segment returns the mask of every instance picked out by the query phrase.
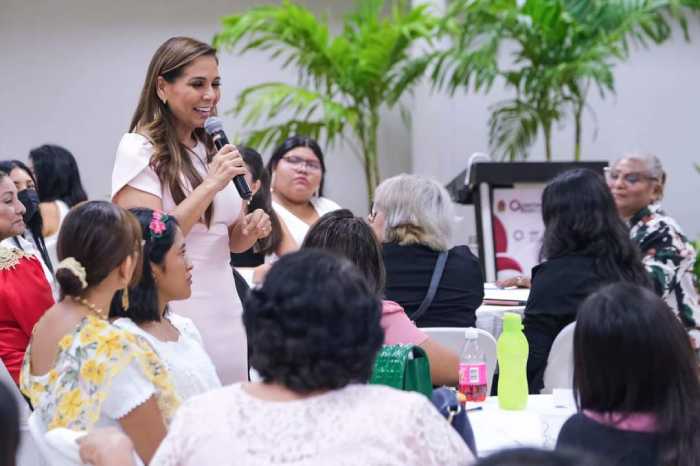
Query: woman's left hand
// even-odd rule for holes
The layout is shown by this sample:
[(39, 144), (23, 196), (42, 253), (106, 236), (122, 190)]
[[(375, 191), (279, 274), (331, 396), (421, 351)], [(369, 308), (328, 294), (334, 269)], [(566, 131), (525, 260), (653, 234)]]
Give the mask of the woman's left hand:
[(271, 232), (271, 223), (269, 215), (261, 209), (257, 209), (254, 211), (244, 216), (242, 220), (243, 221), (241, 232), (246, 236), (254, 235), (258, 239), (267, 237)]

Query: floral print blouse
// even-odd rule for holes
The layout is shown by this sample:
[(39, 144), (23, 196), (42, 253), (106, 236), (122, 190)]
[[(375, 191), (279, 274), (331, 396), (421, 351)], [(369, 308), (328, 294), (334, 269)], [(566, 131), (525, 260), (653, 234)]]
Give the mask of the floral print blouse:
[[(76, 430), (88, 430), (100, 420), (102, 406), (112, 390), (117, 388), (112, 383), (127, 367), (135, 367), (138, 375), (142, 376), (147, 384), (152, 386), (160, 410), (167, 426), (180, 403), (166, 369), (150, 346), (143, 338), (122, 330), (95, 316), (89, 315), (81, 320), (73, 332), (66, 335), (59, 341), (57, 358), (54, 367), (47, 374), (36, 376), (30, 373), (31, 343), (26, 352), (20, 376), (20, 387), (23, 393), (28, 396), (47, 430), (60, 427)], [(124, 410), (125, 414), (145, 400), (139, 400)]]
[(655, 290), (678, 315), (680, 319), (686, 327), (693, 328), (700, 324), (700, 303), (692, 271), (696, 258), (696, 252), (674, 219), (666, 215), (658, 204), (652, 204), (642, 209), (630, 219), (630, 236), (640, 247), (643, 257), (643, 262), (652, 279)]

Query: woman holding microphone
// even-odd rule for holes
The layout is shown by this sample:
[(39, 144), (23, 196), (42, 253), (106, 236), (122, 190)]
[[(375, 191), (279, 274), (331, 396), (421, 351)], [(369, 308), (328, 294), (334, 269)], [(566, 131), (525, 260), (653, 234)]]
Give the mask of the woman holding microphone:
[[(229, 264), (230, 252), (246, 251), (259, 239), (267, 236), (271, 230), (269, 218), (261, 209), (247, 214), (243, 201), (231, 182), (234, 176), (246, 174), (245, 163), (234, 146), (227, 144), (217, 152), (211, 138), (203, 129), (205, 120), (216, 113), (216, 106), (220, 98), (221, 81), (215, 49), (204, 43), (187, 37), (173, 37), (162, 44), (152, 58), (138, 104), (127, 134), (123, 136), (118, 148), (112, 178), (112, 197), (114, 202), (125, 208), (141, 207), (164, 210), (175, 216), (186, 238), (188, 254), (193, 264), (192, 295), (190, 299), (171, 304), (174, 311), (193, 320), (201, 332), (205, 346), (224, 384), (247, 379), (247, 345), (241, 317), (242, 309)], [(128, 297), (122, 301), (128, 305)]]

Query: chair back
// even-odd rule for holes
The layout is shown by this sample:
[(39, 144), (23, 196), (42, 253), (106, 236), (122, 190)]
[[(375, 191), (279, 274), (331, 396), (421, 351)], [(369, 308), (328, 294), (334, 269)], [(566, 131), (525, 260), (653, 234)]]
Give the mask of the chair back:
[[(465, 328), (457, 327), (422, 327), (421, 330), (427, 334), (434, 341), (446, 347), (461, 356), (465, 341)], [(487, 380), (488, 384), (487, 393), (491, 393), (491, 388), (494, 374), (497, 366), (496, 341), (494, 337), (488, 332), (478, 328), (474, 328), (478, 335), (478, 344), (484, 355), (487, 368)]]
[(554, 388), (573, 388), (573, 372), (574, 368), (573, 353), (573, 339), (575, 327), (575, 322), (572, 322), (562, 329), (555, 339), (551, 347), (543, 377), (544, 387), (540, 393), (551, 393)]

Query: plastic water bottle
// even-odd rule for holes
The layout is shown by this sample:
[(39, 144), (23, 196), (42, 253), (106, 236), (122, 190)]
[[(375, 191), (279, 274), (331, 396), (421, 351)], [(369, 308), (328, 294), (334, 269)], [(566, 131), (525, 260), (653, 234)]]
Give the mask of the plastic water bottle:
[(522, 331), (521, 315), (507, 312), (503, 317), (503, 331), (498, 339), (497, 346), (497, 356), (499, 365), (498, 398), (500, 408), (506, 410), (522, 410), (527, 406), (528, 390), (526, 370), (529, 348), (527, 340)]
[(458, 389), (465, 397), (467, 401), (484, 401), (487, 395), (487, 368), (483, 352), (479, 347), (478, 342), (478, 332), (473, 328), (469, 328), (465, 330), (465, 342), (460, 359), (459, 368), (459, 384)]

